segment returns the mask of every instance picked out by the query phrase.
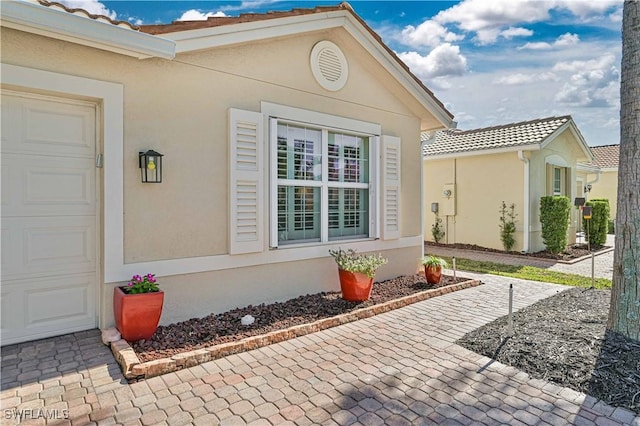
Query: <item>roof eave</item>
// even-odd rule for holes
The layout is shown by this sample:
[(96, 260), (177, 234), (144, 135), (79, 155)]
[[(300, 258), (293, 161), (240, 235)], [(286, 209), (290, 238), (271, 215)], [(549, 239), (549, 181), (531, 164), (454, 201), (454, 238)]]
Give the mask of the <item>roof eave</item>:
[(577, 163), (576, 169), (579, 171), (583, 172), (592, 173), (598, 173), (604, 170), (595, 165), (588, 164), (582, 163)]
[(175, 41), (177, 53), (182, 53), (257, 41), (279, 37), (290, 36), (303, 32), (318, 31), (342, 27), (348, 32), (389, 72), (416, 98), (423, 107), (433, 115), (440, 124), (434, 128), (426, 128), (421, 130), (433, 130), (453, 127), (453, 115), (431, 94), (419, 83), (414, 75), (400, 64), (370, 32), (354, 14), (348, 10), (336, 10), (327, 12), (290, 16), (265, 20), (237, 23), (212, 27), (166, 33), (162, 36)]
[(0, 26), (71, 42), (142, 59), (153, 57), (172, 59), (175, 55), (175, 41), (135, 31), (108, 23), (102, 22), (66, 12), (22, 1), (3, 1), (1, 6), (2, 12), (0, 20)]
[(428, 161), (433, 160), (451, 159), (465, 157), (498, 154), (522, 151), (537, 151), (541, 149), (541, 144), (527, 144), (529, 145), (524, 145), (496, 148), (477, 150), (469, 151), (451, 152), (440, 154), (423, 155), (423, 159)]

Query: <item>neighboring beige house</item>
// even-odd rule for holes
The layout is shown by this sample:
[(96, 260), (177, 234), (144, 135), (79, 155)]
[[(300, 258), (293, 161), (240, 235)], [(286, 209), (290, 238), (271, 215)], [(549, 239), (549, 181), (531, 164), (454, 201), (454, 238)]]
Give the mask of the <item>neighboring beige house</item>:
[[(435, 202), (444, 227), (446, 243), (467, 243), (495, 249), (504, 249), (499, 234), (499, 210), (503, 200), (507, 205), (514, 204), (517, 217), (515, 251), (535, 252), (544, 250), (539, 219), (540, 197), (547, 195), (567, 195), (572, 201), (584, 195), (577, 189), (578, 163), (591, 161), (592, 155), (584, 139), (570, 116), (546, 118), (494, 127), (463, 131), (455, 129), (423, 134), (425, 223), (424, 235), (425, 241), (433, 241), (431, 229), (435, 219)], [(572, 209), (568, 240), (574, 243), (578, 218), (576, 210)]]
[(616, 218), (617, 206), (618, 166), (619, 162), (619, 144), (611, 144), (613, 145), (596, 146), (590, 148), (594, 158), (593, 162), (589, 166), (598, 168), (600, 173), (595, 173), (595, 177), (590, 174), (587, 188), (587, 199), (601, 198), (608, 199), (611, 208), (610, 217), (613, 221)]
[[(421, 186), (410, 184), (420, 175), (422, 166), (418, 143), (421, 132), (452, 127), (452, 115), (348, 5), (246, 15), (139, 28), (44, 1), (2, 3), (2, 345), (113, 324), (113, 288), (128, 281), (135, 274), (156, 273), (166, 294), (161, 323), (165, 324), (252, 304), (282, 300), (303, 294), (339, 289), (337, 267), (327, 251), (338, 248), (380, 252), (390, 260), (376, 276), (380, 280), (413, 273), (423, 252)], [(138, 153), (153, 149), (162, 155), (162, 183), (142, 183)]]

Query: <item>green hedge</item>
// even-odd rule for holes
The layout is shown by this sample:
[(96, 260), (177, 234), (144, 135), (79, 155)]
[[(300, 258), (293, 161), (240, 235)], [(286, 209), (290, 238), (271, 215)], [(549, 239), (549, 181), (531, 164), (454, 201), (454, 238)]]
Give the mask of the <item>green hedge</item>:
[[(609, 203), (608, 199), (591, 199), (584, 205), (592, 207), (592, 217), (588, 224), (588, 237), (590, 245), (604, 245), (606, 241), (610, 211)], [(583, 227), (587, 231), (587, 224), (585, 223)]]
[(542, 228), (542, 238), (548, 250), (553, 253), (559, 253), (565, 250), (567, 243), (567, 233), (569, 222), (569, 216), (571, 205), (570, 198), (563, 196), (545, 196), (541, 198), (540, 217)]

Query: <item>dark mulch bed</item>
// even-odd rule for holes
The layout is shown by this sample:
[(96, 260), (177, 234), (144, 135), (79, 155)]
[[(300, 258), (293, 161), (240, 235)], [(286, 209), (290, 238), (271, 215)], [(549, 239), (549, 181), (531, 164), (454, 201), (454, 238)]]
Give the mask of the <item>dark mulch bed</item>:
[[(427, 283), (423, 273), (410, 276), (404, 276), (374, 284), (370, 299), (360, 303), (349, 302), (341, 299), (341, 292), (326, 292), (301, 296), (284, 302), (245, 307), (218, 314), (211, 315), (165, 326), (160, 326), (150, 340), (142, 340), (131, 344), (140, 360), (144, 362), (167, 357), (180, 353), (219, 344), (237, 341), (245, 338), (304, 324), (350, 312), (358, 309), (375, 305), (437, 287), (441, 287), (469, 280), (468, 278), (447, 276), (443, 275), (439, 286), (434, 286)], [(246, 315), (255, 316), (255, 322), (249, 326), (242, 326), (239, 320)]]
[(532, 377), (542, 379), (586, 393), (611, 405), (626, 408), (640, 414), (640, 342), (628, 339), (620, 335), (605, 330), (610, 302), (610, 290), (581, 289), (575, 288), (560, 293), (514, 313), (514, 337), (507, 338), (507, 317), (503, 317), (464, 336), (457, 343), (469, 349), (526, 372)]
[(435, 243), (436, 242), (425, 241), (425, 246), (431, 246), (453, 248), (496, 253), (500, 253), (520, 256), (542, 258), (547, 259), (568, 261), (589, 255), (593, 252), (597, 254), (600, 251), (610, 248), (610, 246), (596, 245), (591, 245), (591, 252), (587, 244), (575, 244), (569, 247), (563, 252), (558, 254), (554, 254), (545, 250), (543, 251), (532, 253), (524, 253), (513, 251), (506, 251), (484, 247), (472, 244), (457, 243), (453, 244)]

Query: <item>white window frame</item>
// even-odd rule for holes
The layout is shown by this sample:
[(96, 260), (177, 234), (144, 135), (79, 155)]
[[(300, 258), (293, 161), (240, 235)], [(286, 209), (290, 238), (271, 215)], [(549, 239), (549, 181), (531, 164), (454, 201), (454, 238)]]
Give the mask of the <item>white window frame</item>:
[[(376, 124), (322, 113), (263, 102), (261, 108), (269, 127), (269, 195), (270, 205), (269, 210), (270, 248), (286, 248), (326, 244), (335, 244), (336, 240), (329, 240), (328, 217), (328, 188), (326, 184), (328, 164), (323, 160), (323, 181), (305, 181), (305, 184), (317, 184), (322, 187), (321, 200), (321, 237), (319, 242), (311, 242), (289, 243), (280, 245), (278, 239), (278, 216), (277, 193), (278, 184), (277, 167), (277, 145), (278, 123), (283, 123), (322, 130), (323, 136), (322, 154), (327, 156), (326, 135), (330, 132), (345, 133), (369, 138), (369, 237), (340, 240), (349, 242), (374, 239), (379, 238), (380, 225), (379, 220), (380, 201), (378, 196), (380, 183), (380, 140), (381, 126)], [(342, 186), (337, 182), (331, 182), (331, 186)]]

